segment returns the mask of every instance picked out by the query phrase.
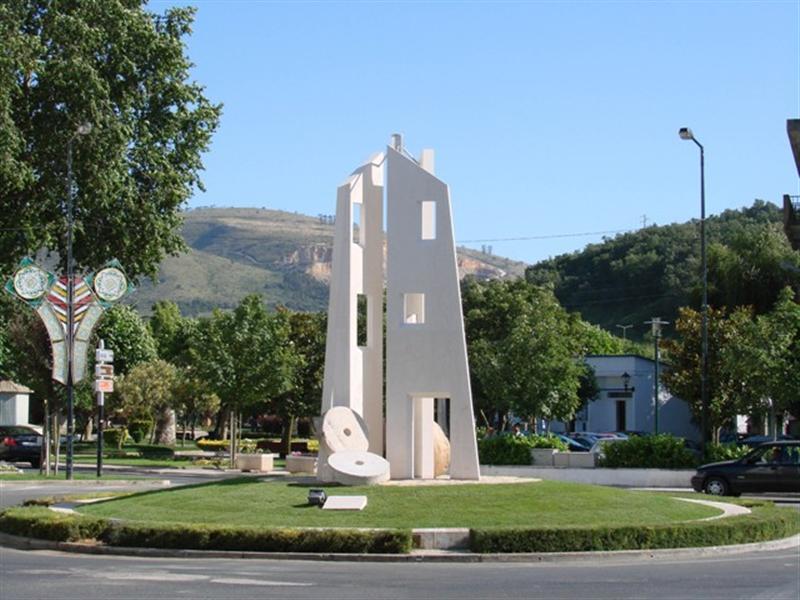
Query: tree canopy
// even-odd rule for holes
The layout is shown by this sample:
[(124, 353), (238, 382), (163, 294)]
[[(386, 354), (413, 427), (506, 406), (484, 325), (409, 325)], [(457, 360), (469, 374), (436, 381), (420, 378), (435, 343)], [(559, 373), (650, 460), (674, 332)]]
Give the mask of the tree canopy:
[[(200, 188), (201, 154), (208, 148), (222, 108), (205, 98), (202, 86), (191, 80), (183, 40), (191, 31), (193, 8), (169, 8), (161, 16), (146, 10), (144, 0), (74, 0), (66, 3), (46, 0), (18, 0), (0, 3), (0, 132), (0, 197), (4, 209), (0, 213), (0, 271), (8, 269), (24, 256), (44, 250), (57, 252), (64, 267), (66, 236), (65, 204), (67, 193), (67, 147), (72, 139), (73, 171), (76, 192), (74, 257), (78, 266), (97, 267), (113, 256), (121, 261), (130, 275), (153, 275), (164, 255), (184, 249), (179, 210), (196, 188)], [(91, 123), (91, 133), (76, 136), (79, 124)]]

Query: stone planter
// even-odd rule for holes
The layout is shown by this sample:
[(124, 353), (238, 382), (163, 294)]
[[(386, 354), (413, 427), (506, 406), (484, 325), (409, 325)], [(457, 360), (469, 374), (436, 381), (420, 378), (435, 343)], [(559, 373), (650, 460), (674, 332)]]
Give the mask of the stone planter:
[(554, 456), (554, 467), (573, 468), (595, 468), (596, 455), (589, 452), (560, 452)]
[(554, 466), (554, 456), (558, 454), (558, 450), (553, 448), (531, 448), (531, 457), (533, 465), (540, 466)]
[(317, 467), (317, 455), (286, 455), (286, 470), (292, 473), (304, 473), (315, 474)]
[(274, 454), (264, 453), (266, 454), (239, 454), (237, 457), (237, 467), (243, 471), (271, 472), (274, 467)]

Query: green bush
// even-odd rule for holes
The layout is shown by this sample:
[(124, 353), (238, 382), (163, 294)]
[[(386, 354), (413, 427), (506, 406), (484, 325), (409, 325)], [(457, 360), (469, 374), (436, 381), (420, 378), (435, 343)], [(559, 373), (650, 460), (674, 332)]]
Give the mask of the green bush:
[(135, 445), (134, 447), (139, 453), (141, 457), (150, 459), (161, 460), (171, 460), (175, 458), (175, 450), (171, 447), (155, 445), (141, 445)]
[(535, 435), (530, 437), (530, 443), (532, 448), (552, 448), (561, 451), (567, 451), (568, 447), (567, 444), (557, 437), (548, 433), (547, 435)]
[(229, 445), (229, 440), (219, 440), (203, 439), (196, 441), (197, 445), (201, 450), (210, 451), (216, 451), (227, 450)]
[(111, 428), (103, 430), (103, 439), (104, 443), (107, 447), (114, 448), (121, 450), (123, 445), (128, 437), (128, 432), (126, 427), (118, 427), (116, 428)]
[(251, 454), (256, 453), (261, 451), (257, 447), (257, 441), (254, 439), (245, 438), (240, 440), (239, 447), (239, 453)]
[(710, 443), (706, 445), (704, 457), (704, 463), (718, 462), (730, 460), (735, 460), (740, 458), (749, 452), (751, 448), (744, 446), (738, 446), (735, 444), (718, 444)]
[(612, 468), (655, 468), (670, 469), (691, 468), (697, 465), (696, 457), (684, 446), (684, 439), (675, 437), (669, 434), (661, 434), (650, 436), (634, 436), (626, 440), (609, 443), (604, 445), (604, 455), (599, 462), (600, 466)]
[(11, 508), (0, 514), (0, 531), (14, 535), (59, 541), (98, 540), (114, 546), (180, 549), (222, 550), (281, 552), (386, 553), (407, 553), (411, 551), (412, 539), (410, 530), (301, 529), (267, 528), (252, 529), (209, 525), (144, 523), (113, 523), (109, 520), (76, 515), (68, 515), (37, 507)]
[(531, 465), (530, 451), (531, 447), (530, 439), (524, 436), (517, 436), (505, 434), (501, 434), (478, 440), (479, 458), (481, 464), (494, 465)]
[(110, 524), (107, 520), (78, 515), (73, 515), (56, 512), (46, 508), (38, 506), (34, 507), (10, 508), (0, 514), (0, 531), (10, 534), (56, 541), (73, 541), (91, 539), (102, 539), (106, 534)]
[(140, 444), (146, 441), (154, 425), (154, 421), (151, 419), (146, 419), (140, 418), (138, 419), (131, 419), (128, 423), (128, 430), (129, 434), (133, 439), (135, 443)]
[(507, 529), (472, 529), (470, 533), (470, 548), (473, 552), (486, 553), (561, 552), (672, 548), (712, 546), (757, 542), (788, 537), (800, 532), (800, 515), (795, 511), (768, 506), (754, 507), (752, 514), (709, 521), (650, 526), (598, 527), (589, 528)]

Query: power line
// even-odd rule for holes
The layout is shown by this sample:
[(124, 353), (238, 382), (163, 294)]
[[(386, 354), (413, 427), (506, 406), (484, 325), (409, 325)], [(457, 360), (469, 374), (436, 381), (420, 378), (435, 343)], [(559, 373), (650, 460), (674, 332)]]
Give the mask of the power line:
[(458, 240), (456, 243), (462, 244), (467, 243), (490, 242), (521, 241), (561, 238), (591, 236), (622, 233), (635, 231), (634, 229), (622, 229), (618, 230), (611, 230), (590, 232), (570, 233), (543, 235), (502, 238), (480, 239)]

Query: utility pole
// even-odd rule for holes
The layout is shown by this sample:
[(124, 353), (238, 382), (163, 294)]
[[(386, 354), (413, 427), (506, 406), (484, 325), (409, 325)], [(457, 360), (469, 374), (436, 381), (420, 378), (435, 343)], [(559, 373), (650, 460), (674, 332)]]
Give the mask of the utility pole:
[(654, 342), (654, 353), (655, 361), (653, 395), (654, 397), (654, 433), (658, 435), (659, 429), (659, 367), (660, 359), (659, 342), (661, 334), (661, 326), (670, 324), (660, 319), (660, 317), (654, 317), (649, 321), (644, 323), (651, 325), (651, 331)]

